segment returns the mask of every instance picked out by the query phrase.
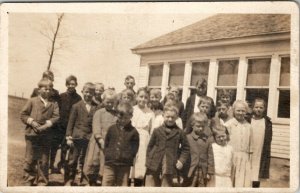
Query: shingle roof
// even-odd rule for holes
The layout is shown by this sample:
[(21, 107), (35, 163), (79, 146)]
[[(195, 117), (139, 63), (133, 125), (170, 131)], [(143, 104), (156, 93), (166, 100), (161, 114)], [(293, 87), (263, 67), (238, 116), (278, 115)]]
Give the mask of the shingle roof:
[(190, 43), (211, 41), (213, 40), (217, 40), (235, 38), (246, 37), (258, 35), (279, 33), (286, 32), (290, 32), (290, 15), (286, 14), (218, 14), (177, 30), (167, 34), (161, 36), (151, 40), (136, 47), (132, 50), (147, 48), (166, 46)]

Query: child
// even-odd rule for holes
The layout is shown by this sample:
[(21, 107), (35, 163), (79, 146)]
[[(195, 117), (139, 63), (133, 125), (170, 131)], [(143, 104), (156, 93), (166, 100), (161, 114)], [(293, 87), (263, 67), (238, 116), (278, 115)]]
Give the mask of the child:
[(129, 89), (133, 91), (135, 95), (135, 93), (136, 93), (133, 88), (135, 85), (135, 78), (133, 76), (129, 75), (127, 76), (126, 76), (124, 84), (127, 90), (128, 89)]
[(148, 106), (149, 96), (149, 94), (147, 88), (143, 87), (138, 90), (136, 99), (137, 103), (138, 104), (133, 107), (133, 111), (132, 124), (137, 130), (139, 134), (140, 138), (140, 143), (139, 148), (136, 159), (135, 160), (134, 166), (131, 171), (131, 179), (134, 179), (134, 185), (137, 186), (142, 186), (143, 184), (144, 179), (146, 170), (145, 164), (146, 160), (146, 151), (150, 137), (151, 122), (154, 118), (154, 114)]
[(93, 133), (90, 140), (87, 151), (84, 167), (84, 173), (87, 177), (91, 186), (96, 185), (97, 178), (99, 173), (100, 177), (100, 182), (103, 176), (104, 162), (104, 156), (103, 152), (104, 146), (104, 140), (106, 136), (108, 129), (111, 125), (115, 124), (117, 119), (116, 115), (116, 111), (114, 109), (115, 104), (117, 95), (116, 95), (115, 91), (111, 90), (106, 90), (103, 94), (103, 104), (104, 108), (102, 108), (96, 111), (93, 118)]
[(122, 91), (120, 97), (120, 101), (127, 102), (129, 102), (133, 107), (136, 103), (135, 98), (135, 92), (134, 94), (133, 90), (129, 89), (126, 89)]
[[(219, 92), (219, 100), (223, 102), (223, 103), (227, 103), (228, 105), (228, 109), (227, 114), (230, 116), (228, 117), (233, 117), (233, 113), (231, 103), (232, 105), (232, 96), (233, 98), (232, 94), (233, 95), (231, 91), (232, 90), (221, 89)], [(218, 115), (218, 113), (216, 113), (216, 118)]]
[(232, 118), (228, 113), (228, 111), (230, 107), (230, 105), (226, 102), (224, 102), (220, 100), (218, 101), (217, 102), (217, 112), (215, 118), (214, 116), (214, 121), (217, 123), (215, 124), (219, 124), (223, 125)]
[(154, 130), (152, 135), (147, 149), (146, 160), (146, 165), (147, 169), (146, 174), (146, 179), (145, 186), (173, 186), (173, 176), (177, 174), (176, 169), (181, 170), (183, 166), (189, 157), (189, 145), (185, 135), (183, 131), (176, 125), (175, 121), (178, 117), (178, 109), (176, 105), (171, 106), (165, 106), (163, 114), (164, 120), (164, 124), (160, 127)]
[(163, 108), (163, 106), (160, 101), (161, 101), (162, 98), (161, 91), (160, 89), (151, 89), (150, 92), (150, 97), (149, 106), (152, 111), (153, 111), (155, 116), (162, 114)]
[[(178, 105), (179, 113), (179, 117), (182, 119), (183, 118), (184, 106), (183, 102), (180, 99), (180, 95), (179, 97), (180, 91), (181, 90), (177, 87), (174, 86), (170, 87), (168, 94), (169, 93), (170, 93), (174, 95), (174, 99), (173, 99), (176, 103), (177, 107)], [(167, 99), (168, 95), (167, 94), (164, 100), (164, 105), (167, 101)]]
[(209, 158), (209, 160), (213, 160), (214, 161), (208, 163), (208, 172), (210, 176), (210, 179), (207, 186), (212, 187), (232, 187), (232, 180), (231, 180), (233, 164), (233, 147), (227, 144), (229, 139), (228, 136), (226, 129), (223, 125), (217, 125), (214, 129), (214, 133), (215, 143), (212, 143), (209, 149), (209, 155), (213, 157)]
[(101, 97), (104, 91), (104, 84), (102, 83), (97, 83), (99, 82), (95, 83), (95, 96), (93, 97), (93, 101), (97, 106), (98, 108), (102, 108), (102, 99)]
[(58, 121), (59, 117), (59, 112), (57, 103), (51, 102), (48, 100), (52, 84), (52, 81), (46, 79), (42, 79), (38, 84), (39, 92), (38, 96), (30, 99), (29, 100), (24, 107), (21, 112), (21, 119), (24, 124), (26, 124), (25, 133), (26, 151), (25, 158), (24, 173), (24, 177), (26, 185), (32, 186), (38, 172), (39, 177), (37, 180), (38, 186), (48, 185), (48, 170), (50, 147), (50, 143), (51, 135), (49, 129), (52, 125)]
[[(93, 83), (88, 82), (84, 84), (82, 91), (83, 96), (83, 100), (80, 101), (72, 106), (68, 124), (66, 134), (67, 145), (73, 149), (69, 153), (69, 159), (67, 165), (65, 169), (65, 185), (68, 186), (73, 185), (76, 173), (76, 170), (79, 156), (81, 155), (85, 156), (88, 144), (92, 131), (92, 119), (97, 107), (92, 103), (92, 100), (95, 92), (95, 88)], [(80, 166), (81, 171), (83, 166)]]
[(208, 127), (208, 120), (207, 115), (201, 112), (193, 114), (190, 119), (190, 123), (192, 128), (192, 132), (186, 136), (189, 143), (190, 149), (190, 167), (188, 171), (187, 177), (183, 180), (183, 186), (198, 187), (205, 187), (210, 177), (208, 173), (208, 167), (209, 163), (214, 161), (210, 159), (213, 155), (209, 155), (209, 148), (212, 142), (213, 142), (213, 138), (209, 131), (211, 130)]
[(272, 135), (272, 123), (270, 119), (266, 114), (266, 104), (265, 100), (260, 98), (255, 98), (253, 105), (252, 114), (251, 125), (253, 129), (253, 146), (252, 169), (252, 187), (260, 187), (260, 181), (265, 182), (269, 178), (270, 162), (270, 158)]
[[(80, 101), (81, 97), (76, 91), (77, 82), (77, 78), (75, 76), (71, 75), (70, 76), (66, 78), (66, 80), (65, 84), (67, 88), (67, 91), (61, 94), (60, 97), (60, 102), (58, 103), (59, 109), (60, 118), (58, 124), (58, 128), (55, 134), (52, 139), (52, 144), (50, 162), (50, 168), (53, 173), (54, 165), (55, 158), (59, 144), (61, 147), (61, 159), (59, 163), (58, 164), (58, 169), (61, 169), (64, 167), (65, 157), (67, 150), (65, 138), (66, 131), (70, 113), (72, 105)], [(61, 171), (63, 173), (62, 169)]]
[(130, 167), (133, 165), (133, 161), (136, 155), (139, 148), (139, 135), (137, 131), (131, 124), (130, 120), (133, 115), (133, 110), (132, 106), (128, 103), (120, 103), (117, 107), (117, 123), (109, 127), (107, 134), (105, 138), (104, 152), (105, 156), (105, 161), (103, 177), (103, 186), (127, 186), (129, 178)]
[(232, 146), (234, 151), (233, 156), (233, 165), (234, 169), (233, 174), (233, 187), (250, 187), (251, 181), (251, 169), (250, 171), (251, 165), (252, 143), (252, 128), (250, 124), (245, 120), (245, 116), (248, 108), (248, 104), (244, 101), (240, 100), (234, 101), (233, 108), (234, 118), (225, 123), (225, 127), (228, 129), (229, 135), (230, 140), (228, 144)]
[[(164, 118), (162, 114), (158, 115), (154, 118), (152, 122), (150, 134), (152, 134), (154, 130), (155, 129), (163, 125), (164, 121)], [(182, 121), (180, 117), (178, 117), (175, 122), (176, 122), (176, 125), (181, 129), (183, 129)], [(167, 106), (175, 106), (173, 105), (177, 106), (177, 103), (176, 102), (171, 100), (170, 102), (170, 100), (164, 105)], [(174, 94), (169, 93), (172, 95)]]

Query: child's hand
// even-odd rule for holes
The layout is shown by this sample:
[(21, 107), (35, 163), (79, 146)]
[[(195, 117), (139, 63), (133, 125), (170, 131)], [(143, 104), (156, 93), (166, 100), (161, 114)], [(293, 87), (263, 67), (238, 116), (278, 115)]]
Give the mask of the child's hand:
[(69, 147), (73, 147), (73, 141), (71, 139), (67, 139), (67, 144)]
[(177, 159), (176, 168), (179, 170), (181, 170), (183, 166), (183, 164), (178, 160)]
[(210, 180), (212, 176), (209, 174), (207, 174), (206, 178), (208, 182)]
[(40, 124), (35, 121), (32, 121), (31, 126), (36, 129), (41, 126)]
[(101, 139), (98, 139), (98, 143), (100, 144), (100, 148), (103, 149), (104, 149), (104, 142), (103, 138), (99, 138)]
[(46, 124), (45, 124), (43, 125), (42, 125), (37, 128), (38, 132), (42, 132), (46, 131), (47, 127), (48, 128)]

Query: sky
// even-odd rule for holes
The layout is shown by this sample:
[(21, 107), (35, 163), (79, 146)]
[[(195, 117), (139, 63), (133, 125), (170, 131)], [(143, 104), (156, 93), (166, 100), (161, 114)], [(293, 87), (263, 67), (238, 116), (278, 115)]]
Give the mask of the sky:
[[(62, 48), (55, 52), (51, 69), (55, 74), (54, 88), (58, 89), (60, 93), (66, 91), (65, 82), (65, 78), (72, 74), (78, 77), (78, 84), (77, 91), (80, 92), (83, 84), (86, 82), (101, 82), (108, 86), (115, 87), (118, 92), (124, 88), (124, 79), (128, 74), (138, 77), (140, 56), (132, 53), (131, 48), (164, 34), (191, 24), (210, 16), (206, 14), (129, 14), (107, 13), (96, 14), (66, 13), (62, 21), (57, 42), (63, 44)], [(42, 34), (49, 33), (51, 29), (56, 25), (58, 13), (9, 13), (9, 49), (8, 94), (28, 98), (42, 76), (42, 72), (46, 70), (49, 58), (47, 51), (51, 46), (51, 42)], [(136, 87), (138, 87), (138, 81)]]

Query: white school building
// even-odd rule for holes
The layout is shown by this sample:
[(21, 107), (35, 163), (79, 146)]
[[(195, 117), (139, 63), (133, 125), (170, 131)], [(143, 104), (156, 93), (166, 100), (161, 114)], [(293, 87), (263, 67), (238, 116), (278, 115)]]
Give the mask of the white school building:
[(170, 33), (161, 36), (140, 45), (132, 49), (132, 53), (140, 55), (140, 62), (139, 77), (137, 77), (137, 82), (139, 86), (147, 86), (161, 89), (163, 96), (166, 94), (168, 86), (174, 85), (182, 88), (182, 100), (185, 104), (187, 98), (193, 91), (196, 81), (201, 77), (207, 78), (208, 83), (207, 95), (211, 97), (216, 101), (217, 95), (219, 89), (230, 89), (234, 94), (234, 99), (240, 99), (250, 101), (255, 97), (260, 96), (268, 101), (267, 112), (273, 123), (273, 137), (271, 154), (273, 157), (286, 158), (290, 157), (290, 82), (290, 15), (282, 14), (218, 14)]

